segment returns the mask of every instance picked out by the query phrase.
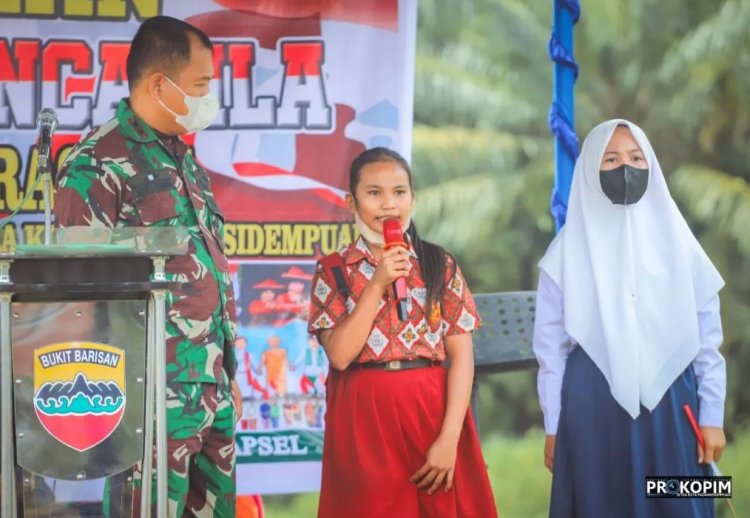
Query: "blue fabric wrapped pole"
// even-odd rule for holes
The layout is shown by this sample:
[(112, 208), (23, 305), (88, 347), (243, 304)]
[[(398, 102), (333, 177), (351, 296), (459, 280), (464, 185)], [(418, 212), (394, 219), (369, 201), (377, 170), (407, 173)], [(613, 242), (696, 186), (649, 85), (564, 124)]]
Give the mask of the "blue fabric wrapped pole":
[(578, 155), (579, 143), (575, 130), (574, 107), (574, 84), (578, 75), (578, 65), (573, 56), (573, 28), (580, 16), (580, 6), (578, 0), (553, 0), (554, 21), (548, 48), (550, 58), (554, 63), (554, 85), (553, 98), (548, 117), (548, 125), (555, 138), (555, 185), (553, 189), (551, 201), (551, 211), (558, 231), (564, 225), (574, 165)]

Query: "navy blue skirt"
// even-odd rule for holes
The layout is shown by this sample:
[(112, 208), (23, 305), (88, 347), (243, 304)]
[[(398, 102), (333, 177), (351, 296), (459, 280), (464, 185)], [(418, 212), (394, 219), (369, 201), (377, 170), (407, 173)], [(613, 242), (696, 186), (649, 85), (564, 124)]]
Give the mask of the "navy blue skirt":
[(697, 386), (692, 366), (688, 367), (672, 385), (652, 413), (643, 407), (635, 420), (614, 400), (604, 376), (581, 347), (576, 347), (570, 354), (563, 379), (561, 412), (554, 455), (550, 517), (617, 518), (714, 517), (714, 501), (709, 498), (645, 498), (645, 476), (685, 475), (706, 476), (710, 474), (710, 467), (697, 463), (697, 441), (682, 408), (684, 404), (690, 404), (697, 417)]

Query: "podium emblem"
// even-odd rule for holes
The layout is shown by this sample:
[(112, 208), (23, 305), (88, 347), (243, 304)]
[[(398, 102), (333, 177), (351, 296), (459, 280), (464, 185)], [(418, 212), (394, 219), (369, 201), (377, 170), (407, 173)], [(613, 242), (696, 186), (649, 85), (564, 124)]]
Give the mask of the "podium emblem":
[(126, 402), (125, 379), (125, 354), (122, 349), (108, 345), (91, 342), (68, 342), (37, 348), (34, 353), (34, 394), (33, 401), (35, 413), (45, 430), (58, 441), (75, 450), (83, 452), (101, 443), (116, 430), (122, 419)]

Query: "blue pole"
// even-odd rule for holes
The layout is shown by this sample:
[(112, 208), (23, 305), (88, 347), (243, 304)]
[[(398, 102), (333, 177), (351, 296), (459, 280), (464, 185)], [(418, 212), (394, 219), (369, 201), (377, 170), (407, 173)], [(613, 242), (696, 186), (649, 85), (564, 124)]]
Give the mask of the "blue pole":
[(550, 57), (554, 63), (553, 101), (549, 110), (548, 125), (555, 138), (555, 185), (552, 192), (551, 211), (558, 231), (564, 225), (574, 166), (578, 155), (578, 138), (575, 131), (574, 92), (574, 84), (578, 75), (578, 65), (573, 57), (574, 35), (573, 28), (580, 16), (580, 6), (578, 0), (553, 0), (553, 27), (548, 49)]

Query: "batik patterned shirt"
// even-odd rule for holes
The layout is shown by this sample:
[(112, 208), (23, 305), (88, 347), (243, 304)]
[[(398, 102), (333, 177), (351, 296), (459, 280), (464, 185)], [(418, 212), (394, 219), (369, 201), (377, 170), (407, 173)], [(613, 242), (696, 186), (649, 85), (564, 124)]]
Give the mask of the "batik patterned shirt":
[[(386, 291), (379, 304), (379, 308), (367, 340), (355, 362), (380, 362), (424, 358), (441, 361), (445, 359), (444, 337), (473, 331), (482, 325), (475, 303), (460, 269), (451, 257), (447, 257), (444, 294), (441, 300), (426, 308), (426, 288), (414, 249), (409, 244), (409, 271), (407, 279), (408, 295), (407, 299), (408, 319), (402, 322), (398, 317), (397, 302), (391, 288)], [(324, 268), (319, 264), (312, 282), (309, 331), (314, 332), (335, 328), (345, 317), (353, 311), (366, 285), (374, 274), (376, 263), (363, 239), (359, 238), (339, 252), (346, 266), (350, 287), (350, 295), (345, 299), (337, 289), (335, 281), (329, 277)]]

